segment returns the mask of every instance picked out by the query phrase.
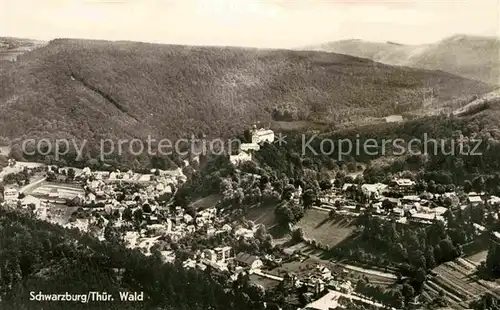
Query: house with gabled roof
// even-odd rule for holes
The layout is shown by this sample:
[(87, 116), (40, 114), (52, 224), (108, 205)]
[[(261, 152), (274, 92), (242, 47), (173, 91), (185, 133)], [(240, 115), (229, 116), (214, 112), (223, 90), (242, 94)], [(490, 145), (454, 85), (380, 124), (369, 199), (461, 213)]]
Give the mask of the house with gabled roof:
[(252, 270), (258, 269), (262, 267), (263, 266), (263, 262), (257, 256), (250, 254), (242, 252), (240, 252), (235, 256), (234, 260), (238, 265), (249, 268)]
[(468, 196), (468, 201), (471, 205), (476, 206), (481, 203), (483, 203), (483, 201), (480, 196)]

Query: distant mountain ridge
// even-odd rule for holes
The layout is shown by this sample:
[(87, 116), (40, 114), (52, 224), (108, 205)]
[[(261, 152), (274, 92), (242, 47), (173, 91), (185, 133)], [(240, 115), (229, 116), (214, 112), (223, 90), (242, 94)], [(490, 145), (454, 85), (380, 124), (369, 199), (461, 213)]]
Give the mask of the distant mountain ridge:
[(29, 39), (8, 37), (0, 37), (0, 61), (4, 60), (9, 61), (15, 61), (19, 55), (45, 45), (47, 43), (42, 41)]
[(338, 41), (302, 48), (300, 50), (309, 50), (331, 52), (371, 59), (375, 61), (391, 65), (404, 66), (434, 70), (440, 70), (495, 85), (500, 85), (500, 38), (465, 35), (459, 34), (444, 39), (434, 44), (416, 45), (406, 45), (390, 42), (379, 43), (355, 39)]

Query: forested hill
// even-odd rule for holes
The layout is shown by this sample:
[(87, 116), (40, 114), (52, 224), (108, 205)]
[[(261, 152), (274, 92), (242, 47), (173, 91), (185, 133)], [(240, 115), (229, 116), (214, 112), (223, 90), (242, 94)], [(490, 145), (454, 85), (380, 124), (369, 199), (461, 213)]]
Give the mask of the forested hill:
[[(163, 264), (158, 250), (154, 255), (147, 257), (137, 250), (130, 250), (115, 242), (100, 242), (76, 230), (67, 230), (59, 226), (37, 220), (30, 216), (17, 212), (0, 209), (0, 310), (38, 310), (42, 309), (61, 310), (69, 309), (172, 310), (232, 309), (259, 310), (264, 309), (262, 296), (256, 297), (255, 293), (260, 291), (244, 278), (237, 282), (233, 290), (227, 290), (226, 275), (218, 273), (184, 269), (180, 262), (173, 264)], [(45, 294), (79, 294), (98, 291), (108, 293), (115, 297), (112, 302), (91, 301), (87, 303), (79, 301), (40, 301), (32, 300), (31, 292)], [(119, 299), (119, 292), (144, 292), (144, 301), (124, 302)]]
[(416, 45), (403, 45), (390, 42), (382, 43), (359, 40), (349, 40), (337, 41), (303, 48), (309, 50), (326, 51), (356, 56), (371, 59), (382, 63), (435, 70), (439, 70), (496, 85), (500, 85), (500, 38), (494, 37), (463, 35), (455, 35), (432, 44)]
[(226, 136), (241, 132), (243, 128), (257, 121), (264, 123), (284, 115), (294, 120), (312, 120), (333, 121), (362, 118), (368, 116), (383, 116), (420, 108), (426, 91), (431, 87), (437, 101), (445, 101), (458, 96), (479, 95), (492, 89), (485, 84), (440, 72), (389, 66), (350, 56), (319, 52), (213, 47), (198, 47), (137, 43), (56, 39), (45, 46), (21, 56), (19, 61), (0, 67), (0, 136), (18, 138), (24, 136), (50, 138), (75, 137), (88, 139), (142, 137), (173, 138), (202, 132), (210, 136)]

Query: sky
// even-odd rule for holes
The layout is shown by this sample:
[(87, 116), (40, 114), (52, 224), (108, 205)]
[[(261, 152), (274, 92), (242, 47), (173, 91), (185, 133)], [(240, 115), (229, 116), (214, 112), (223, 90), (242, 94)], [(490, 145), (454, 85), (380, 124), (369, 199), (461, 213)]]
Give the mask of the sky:
[(407, 44), (421, 44), (434, 42), (455, 34), (500, 36), (500, 0), (287, 0), (0, 0), (0, 36), (22, 37), (43, 40), (58, 38), (76, 38), (138, 41), (177, 44), (204, 45), (226, 45), (277, 48), (291, 48), (345, 39), (362, 39), (372, 41), (391, 41)]

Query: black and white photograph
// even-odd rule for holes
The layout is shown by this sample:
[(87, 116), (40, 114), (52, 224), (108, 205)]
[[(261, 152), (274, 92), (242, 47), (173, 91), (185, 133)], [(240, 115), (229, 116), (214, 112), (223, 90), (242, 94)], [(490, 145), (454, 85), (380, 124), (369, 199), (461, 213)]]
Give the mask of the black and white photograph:
[(500, 310), (500, 0), (0, 0), (0, 310), (474, 310)]

